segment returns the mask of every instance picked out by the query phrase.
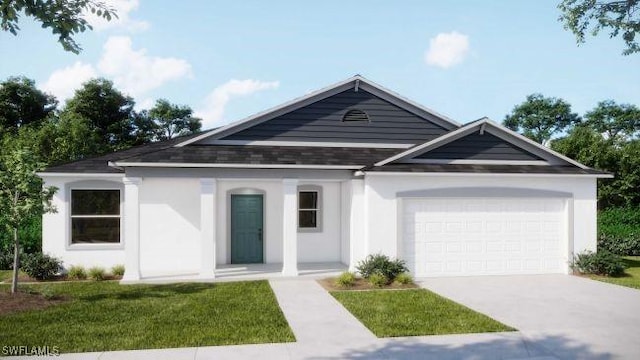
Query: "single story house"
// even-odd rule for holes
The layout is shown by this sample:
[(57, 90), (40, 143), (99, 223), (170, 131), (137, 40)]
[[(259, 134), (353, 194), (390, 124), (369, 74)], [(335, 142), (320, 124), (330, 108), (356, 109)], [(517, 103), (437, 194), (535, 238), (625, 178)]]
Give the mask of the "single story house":
[(299, 264), (331, 262), (345, 264), (351, 269), (368, 254), (381, 253), (404, 259), (415, 277), (520, 274), (569, 273), (569, 262), (576, 252), (596, 249), (596, 179), (611, 176), (565, 157), (486, 118), (462, 125), (359, 76), (354, 77), (221, 128), (53, 167), (39, 174), (47, 184), (60, 188), (52, 201), (59, 211), (43, 216), (43, 251), (61, 258), (66, 265), (109, 266), (124, 263), (126, 270), (123, 281), (134, 282), (153, 276), (189, 274), (207, 279), (216, 277), (216, 268), (223, 264), (281, 264), (283, 276), (297, 276)]

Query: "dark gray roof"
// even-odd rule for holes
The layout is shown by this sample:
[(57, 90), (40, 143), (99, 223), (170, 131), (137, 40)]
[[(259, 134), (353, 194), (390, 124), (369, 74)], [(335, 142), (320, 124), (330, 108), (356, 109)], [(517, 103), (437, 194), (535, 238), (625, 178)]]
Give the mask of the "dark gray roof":
[(172, 147), (161, 150), (120, 159), (120, 161), (130, 163), (152, 163), (156, 162), (169, 163), (194, 163), (238, 164), (311, 165), (355, 165), (366, 166), (389, 157), (397, 153), (403, 149), (373, 148), (336, 147), (272, 146), (244, 145), (189, 145), (182, 147)]
[(111, 153), (96, 157), (89, 158), (59, 165), (52, 166), (47, 168), (42, 172), (63, 173), (124, 173), (123, 170), (108, 166), (109, 161), (116, 161), (123, 158), (140, 155), (164, 149), (175, 145), (179, 143), (201, 134), (197, 133), (189, 135), (177, 137), (173, 139), (132, 147), (132, 148)]
[(369, 172), (384, 172), (439, 173), (447, 172), (456, 173), (492, 173), (515, 174), (520, 173), (543, 174), (566, 174), (599, 175), (607, 175), (611, 173), (590, 169), (583, 169), (576, 166), (548, 166), (526, 165), (499, 165), (477, 164), (410, 164), (392, 163), (383, 166), (373, 167), (369, 167), (363, 170)]

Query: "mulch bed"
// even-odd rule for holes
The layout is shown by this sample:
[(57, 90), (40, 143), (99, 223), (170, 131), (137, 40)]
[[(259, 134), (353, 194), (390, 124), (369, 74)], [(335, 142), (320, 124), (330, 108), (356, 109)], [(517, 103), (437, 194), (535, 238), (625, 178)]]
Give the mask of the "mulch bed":
[[(18, 274), (18, 283), (37, 283), (60, 282), (64, 282), (87, 281), (95, 281), (88, 278), (84, 280), (73, 279), (68, 277), (67, 275), (57, 275), (50, 279), (44, 280), (40, 280), (32, 278), (25, 274)], [(112, 280), (121, 280), (122, 276), (109, 275), (105, 275), (103, 281)], [(12, 283), (12, 275), (3, 281), (0, 281), (0, 283)]]
[(34, 310), (38, 310), (70, 301), (70, 298), (63, 296), (58, 296), (48, 299), (41, 294), (19, 291), (17, 293), (13, 294), (8, 291), (0, 291), (0, 316), (3, 315), (24, 311)]
[(324, 288), (329, 291), (359, 290), (392, 290), (407, 289), (418, 288), (417, 284), (412, 284), (402, 285), (395, 283), (390, 284), (381, 288), (372, 286), (369, 282), (361, 278), (357, 278), (354, 286), (348, 287), (342, 287), (335, 284), (337, 277), (327, 278), (318, 280), (318, 283)]

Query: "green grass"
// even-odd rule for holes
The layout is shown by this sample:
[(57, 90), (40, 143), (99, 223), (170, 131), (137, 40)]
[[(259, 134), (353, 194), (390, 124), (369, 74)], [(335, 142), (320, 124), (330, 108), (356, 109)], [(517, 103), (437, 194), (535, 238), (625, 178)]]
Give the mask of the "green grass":
[(625, 275), (620, 277), (610, 277), (592, 275), (591, 278), (597, 280), (605, 282), (624, 286), (637, 289), (640, 289), (640, 256), (630, 256), (622, 258), (628, 267), (625, 271)]
[(0, 270), (0, 282), (7, 280), (10, 280), (12, 275), (12, 270)]
[[(115, 282), (90, 282), (29, 285), (24, 287), (37, 291), (43, 285), (56, 294), (72, 297), (70, 302), (44, 309), (0, 316), (0, 345), (58, 346), (61, 352), (79, 352), (181, 347), (296, 341), (267, 281), (244, 282), (209, 284), (137, 285), (120, 285)], [(7, 291), (6, 284), (0, 291)]]
[(427, 290), (421, 289), (391, 291), (385, 290), (359, 291), (336, 291), (330, 293), (378, 337), (389, 337), (473, 333), (510, 331), (514, 329), (452, 301)]

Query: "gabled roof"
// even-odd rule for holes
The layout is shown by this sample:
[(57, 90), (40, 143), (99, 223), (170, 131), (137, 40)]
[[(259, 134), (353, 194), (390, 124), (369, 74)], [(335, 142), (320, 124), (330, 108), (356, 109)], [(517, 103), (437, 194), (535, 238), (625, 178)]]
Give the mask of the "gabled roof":
[[(377, 168), (392, 163), (412, 162), (417, 157), (439, 148), (454, 141), (462, 138), (477, 131), (482, 133), (486, 131), (533, 155), (541, 158), (547, 161), (549, 165), (572, 165), (582, 169), (588, 169), (588, 167), (580, 163), (554, 151), (503, 126), (485, 117), (470, 123), (456, 130), (450, 132), (438, 138), (413, 147), (374, 164)], [(487, 160), (486, 163), (489, 164), (492, 162)]]
[(448, 130), (452, 130), (457, 128), (461, 125), (449, 118), (414, 102), (359, 75), (357, 75), (337, 83), (288, 102), (276, 107), (254, 115), (239, 121), (205, 133), (176, 145), (178, 147), (189, 145), (208, 138), (218, 139), (238, 132), (296, 110), (349, 89), (362, 89), (403, 109), (433, 122)]

